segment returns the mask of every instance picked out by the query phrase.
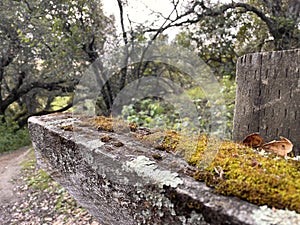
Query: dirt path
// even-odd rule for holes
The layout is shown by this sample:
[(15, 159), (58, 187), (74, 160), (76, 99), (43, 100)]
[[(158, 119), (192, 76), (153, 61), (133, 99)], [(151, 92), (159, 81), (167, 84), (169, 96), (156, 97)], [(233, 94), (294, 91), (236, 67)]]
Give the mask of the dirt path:
[[(73, 224), (80, 225), (100, 225), (86, 210), (82, 209), (68, 193), (54, 181), (48, 178), (34, 165), (28, 167), (26, 171), (21, 171), (22, 166), (22, 162), (26, 162), (34, 158), (31, 151), (31, 147), (26, 147), (13, 152), (0, 155), (0, 225), (38, 225), (42, 224), (69, 225)], [(32, 179), (39, 183), (35, 183), (35, 185), (28, 185), (28, 179)], [(10, 181), (15, 178), (17, 179), (12, 182)]]
[(15, 185), (11, 181), (19, 174), (22, 167), (20, 164), (28, 159), (28, 157), (31, 147), (24, 147), (20, 149), (8, 153), (0, 154), (0, 206), (18, 199), (16, 194), (15, 196), (14, 189)]

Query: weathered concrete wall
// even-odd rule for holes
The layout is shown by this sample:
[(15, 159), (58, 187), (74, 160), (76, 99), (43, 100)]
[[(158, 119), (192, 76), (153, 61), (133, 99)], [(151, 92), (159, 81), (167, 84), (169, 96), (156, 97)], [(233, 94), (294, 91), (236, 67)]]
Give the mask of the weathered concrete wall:
[(234, 140), (238, 141), (242, 140), (247, 135), (254, 132), (259, 132), (266, 141), (270, 141), (282, 136), (289, 138), (294, 144), (297, 154), (300, 154), (300, 87), (300, 49), (295, 50), (249, 54), (239, 58), (237, 66), (237, 88), (233, 136)]
[[(104, 131), (98, 131), (88, 126), (84, 126), (80, 117), (73, 117), (67, 114), (55, 114), (41, 117), (33, 117), (29, 119), (29, 128), (39, 165), (50, 173), (52, 177), (68, 190), (70, 194), (76, 198), (79, 203), (85, 207), (104, 225), (163, 224), (192, 224), (231, 225), (270, 224), (264, 222), (268, 220), (273, 221), (272, 212), (268, 214), (261, 208), (233, 197), (227, 197), (214, 194), (212, 189), (188, 176), (194, 169), (183, 160), (171, 154), (148, 147), (129, 134), (108, 133)], [(112, 138), (108, 141), (102, 142), (100, 137), (108, 135)], [(156, 152), (162, 156), (162, 160), (155, 160), (153, 156)], [(286, 216), (284, 222), (290, 222)], [(75, 128), (76, 132), (71, 131)]]

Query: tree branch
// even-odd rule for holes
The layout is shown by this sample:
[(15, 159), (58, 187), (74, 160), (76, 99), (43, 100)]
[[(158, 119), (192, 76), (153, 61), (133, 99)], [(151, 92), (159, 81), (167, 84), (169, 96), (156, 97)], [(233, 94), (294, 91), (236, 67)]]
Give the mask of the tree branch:
[(72, 101), (70, 101), (67, 105), (57, 110), (45, 110), (39, 111), (35, 113), (28, 115), (25, 114), (21, 115), (17, 118), (15, 118), (15, 121), (19, 121), (18, 122), (19, 127), (24, 127), (27, 123), (28, 118), (32, 116), (40, 116), (54, 113), (63, 112), (64, 112), (72, 107), (73, 105)]
[(239, 7), (244, 9), (249, 12), (252, 12), (258, 16), (261, 20), (265, 22), (269, 29), (271, 30), (275, 29), (273, 28), (275, 21), (275, 20), (271, 18), (266, 16), (266, 14), (254, 6), (251, 5), (246, 3), (231, 3), (233, 4), (224, 5), (224, 12), (228, 10), (229, 9), (234, 9)]
[(127, 68), (129, 57), (128, 40), (127, 33), (125, 29), (124, 22), (124, 15), (122, 0), (117, 0), (120, 13), (120, 21), (122, 30), (124, 45), (125, 43), (125, 47), (124, 51), (125, 51), (124, 65), (126, 65), (125, 67), (121, 69), (121, 74), (120, 85), (119, 90), (123, 89), (125, 86), (125, 84), (127, 76)]
[(125, 45), (129, 44), (128, 43), (128, 39), (124, 23), (124, 12), (123, 7), (122, 0), (117, 0), (120, 13), (120, 20), (122, 32), (123, 38)]
[(4, 112), (9, 105), (18, 100), (18, 99), (26, 94), (32, 90), (38, 88), (44, 89), (50, 91), (59, 90), (66, 93), (66, 92), (70, 92), (74, 91), (76, 83), (77, 82), (75, 82), (65, 87), (61, 85), (66, 84), (66, 80), (61, 80), (59, 81), (52, 82), (48, 83), (44, 83), (43, 81), (37, 81), (24, 85), (23, 85), (18, 89), (13, 90), (2, 103), (0, 107), (0, 112)]
[[(214, 17), (219, 16), (225, 14), (225, 12), (231, 9), (243, 8), (246, 12), (251, 12), (257, 15), (261, 20), (265, 22), (269, 29), (272, 34), (273, 35), (277, 34), (275, 32), (276, 27), (273, 25), (275, 24), (275, 20), (269, 17), (263, 12), (254, 6), (251, 5), (246, 3), (236, 3), (234, 2), (213, 8), (209, 8), (204, 5), (203, 1), (196, 1), (189, 10), (188, 10), (184, 13), (178, 16), (167, 24), (159, 28), (145, 30), (145, 34), (147, 32), (156, 32), (160, 33), (171, 27), (180, 27), (185, 25), (189, 25), (197, 23), (203, 19), (205, 17)], [(202, 9), (201, 13), (196, 13), (196, 7), (198, 6)], [(186, 18), (189, 17), (193, 15), (197, 16), (194, 18)]]

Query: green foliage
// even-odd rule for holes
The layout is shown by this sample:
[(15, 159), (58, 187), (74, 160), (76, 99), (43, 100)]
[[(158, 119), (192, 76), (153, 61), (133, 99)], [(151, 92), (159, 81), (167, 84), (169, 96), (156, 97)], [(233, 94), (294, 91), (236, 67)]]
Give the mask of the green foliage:
[(175, 129), (179, 127), (180, 122), (179, 115), (171, 105), (156, 99), (156, 100), (151, 98), (147, 98), (134, 104), (131, 104), (123, 107), (122, 112), (122, 117), (128, 121), (140, 125), (138, 126), (151, 127), (162, 127), (170, 129)]
[(0, 153), (8, 151), (17, 149), (21, 147), (30, 145), (31, 143), (28, 130), (27, 128), (23, 128), (19, 129), (19, 128), (16, 124), (1, 123), (0, 126)]
[(230, 79), (230, 76), (224, 76), (221, 81), (222, 83), (221, 91), (224, 99), (225, 100), (226, 110), (226, 116), (227, 120), (226, 133), (228, 133), (230, 137), (231, 136), (233, 127), (233, 120), (235, 104), (236, 92), (236, 83)]
[[(200, 58), (211, 67), (217, 77), (229, 76), (232, 81), (235, 76), (235, 65), (238, 57), (251, 52), (270, 51), (275, 50), (299, 48), (300, 44), (299, 13), (299, 4), (294, 1), (285, 1), (277, 0), (271, 1), (251, 0), (247, 0), (240, 4), (213, 2), (207, 1), (198, 9), (191, 9), (192, 15), (194, 12), (199, 19), (196, 23), (187, 23), (189, 26), (184, 26), (182, 32), (177, 35), (175, 41), (182, 46), (197, 52)], [(192, 1), (194, 4), (198, 1)], [(214, 11), (219, 13), (210, 13)], [(222, 8), (227, 10), (221, 11)]]
[(58, 110), (69, 103), (72, 99), (72, 98), (68, 96), (64, 97), (66, 96), (58, 96), (54, 98), (52, 103), (51, 104), (52, 109), (54, 110)]
[(237, 29), (237, 24), (236, 20), (237, 15), (230, 13), (225, 14), (225, 15), (217, 17), (207, 17), (197, 23), (197, 24), (189, 26), (189, 27), (177, 35), (175, 40), (179, 45), (197, 52), (201, 60), (203, 60), (211, 69), (217, 77), (221, 78), (226, 75), (229, 75), (231, 79), (235, 77), (235, 65), (237, 58), (235, 47), (235, 32), (233, 32), (233, 29)]
[[(26, 124), (27, 118), (32, 115), (49, 113), (71, 107), (73, 92), (77, 83), (89, 64), (95, 61), (98, 56), (103, 53), (108, 37), (114, 36), (113, 18), (106, 17), (103, 12), (101, 1), (97, 0), (81, 0), (77, 1), (67, 0), (55, 0), (51, 1), (39, 0), (16, 1), (2, 0), (0, 4), (0, 15), (2, 22), (0, 29), (0, 43), (2, 47), (0, 51), (0, 103), (0, 114), (11, 120), (17, 121), (21, 125)], [(62, 105), (53, 104), (58, 96), (71, 100)]]
[[(238, 55), (243, 55), (248, 53), (264, 51), (269, 51), (274, 49), (272, 42), (269, 42), (270, 37), (270, 33), (267, 26), (256, 14), (247, 13), (240, 16), (240, 23), (239, 28), (236, 35), (236, 39), (235, 48)], [(259, 8), (262, 8), (262, 5), (257, 2), (259, 1), (249, 1), (249, 3)]]
[[(224, 120), (228, 121), (225, 128), (226, 134), (222, 134), (223, 137), (229, 137), (231, 136), (233, 121), (234, 102), (235, 96), (235, 87), (234, 82), (229, 79), (229, 77), (225, 77), (222, 79), (223, 85), (221, 91), (225, 99), (217, 99), (212, 103), (213, 100), (209, 100), (202, 89), (198, 87), (188, 89), (186, 93), (194, 105), (197, 113), (197, 118), (182, 117), (179, 104), (170, 105), (160, 99), (146, 98), (133, 104), (123, 106), (121, 118), (140, 126), (149, 127), (153, 127), (191, 132), (197, 131), (209, 133), (212, 126), (220, 126), (220, 129), (223, 129)], [(227, 105), (223, 112), (212, 111), (212, 107), (215, 105), (223, 105)], [(189, 109), (181, 109), (183, 111)], [(218, 132), (224, 132), (224, 130), (220, 131)]]
[(205, 94), (203, 90), (199, 87), (194, 87), (196, 88), (192, 88), (188, 90), (187, 89), (187, 94), (190, 98), (194, 100), (198, 99), (202, 99), (205, 98)]

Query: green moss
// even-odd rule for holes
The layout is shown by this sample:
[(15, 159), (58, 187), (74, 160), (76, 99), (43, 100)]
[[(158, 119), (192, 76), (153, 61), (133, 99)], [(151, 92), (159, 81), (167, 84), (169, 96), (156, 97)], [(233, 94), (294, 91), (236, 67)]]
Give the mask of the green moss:
[[(217, 193), (229, 196), (235, 196), (258, 205), (266, 205), (280, 209), (285, 209), (294, 210), (300, 214), (300, 162), (295, 160), (283, 158), (271, 153), (267, 153), (263, 154), (257, 150), (232, 142), (220, 142), (215, 146), (219, 146), (215, 156), (205, 169), (200, 169), (200, 164), (206, 157), (205, 152), (211, 140), (204, 135), (199, 135), (199, 137), (190, 136), (185, 134), (172, 131), (159, 131), (155, 132), (148, 132), (143, 135), (136, 135), (138, 138), (160, 150), (169, 152), (180, 155), (191, 165), (198, 170), (192, 175), (196, 180), (204, 182), (209, 186), (214, 188)], [(107, 131), (112, 129), (106, 124), (102, 123), (101, 127), (108, 127)], [(106, 121), (102, 117), (99, 121)], [(109, 118), (111, 124), (112, 119)]]
[[(184, 145), (182, 152), (183, 150), (185, 158), (191, 165), (196, 166), (197, 166), (203, 157), (203, 155), (208, 143), (208, 140), (206, 136), (205, 135), (201, 135), (199, 139), (195, 140), (192, 141), (188, 139), (184, 139), (185, 141)], [(192, 147), (191, 145), (192, 143)], [(195, 147), (196, 145), (196, 149)]]
[(159, 154), (152, 154), (152, 157), (157, 160), (162, 160), (162, 156)]
[[(163, 138), (162, 141), (155, 146), (156, 149), (163, 150), (169, 152), (175, 152), (177, 147), (180, 140), (180, 135), (176, 132), (166, 130), (168, 131), (163, 132), (163, 134), (161, 134)], [(147, 140), (147, 137), (144, 139)]]
[(117, 129), (119, 132), (121, 128), (123, 131), (124, 129), (128, 129), (131, 131), (135, 131), (137, 127), (138, 126), (134, 123), (128, 123), (124, 121), (120, 120), (114, 119), (111, 117), (110, 117), (99, 116), (88, 122), (90, 123), (99, 130), (107, 131), (110, 132), (114, 132), (114, 129)]
[[(294, 210), (300, 213), (300, 172), (299, 168), (300, 162), (277, 157), (275, 154), (262, 155), (252, 149), (236, 144), (228, 142), (224, 142), (215, 158), (209, 167), (198, 171), (194, 174), (194, 178), (200, 181), (204, 181), (210, 186), (214, 187), (217, 193), (230, 196), (235, 196), (258, 205), (267, 205), (274, 208)], [(195, 164), (195, 159), (193, 159), (191, 163)], [(201, 156), (197, 160), (202, 161)]]

